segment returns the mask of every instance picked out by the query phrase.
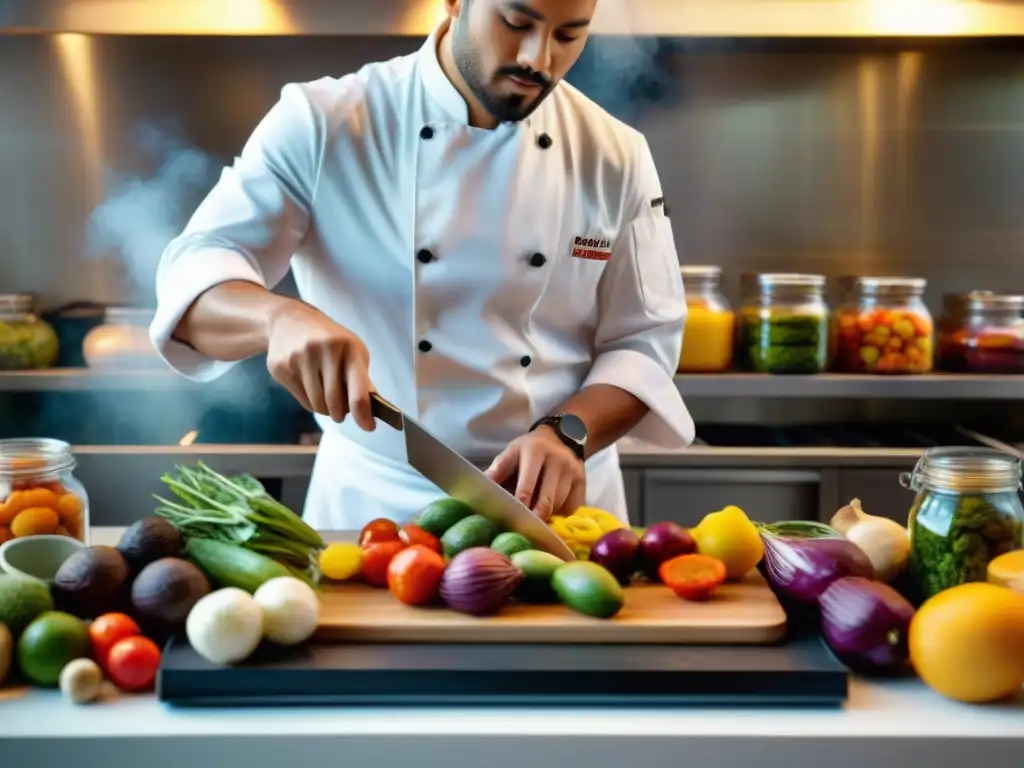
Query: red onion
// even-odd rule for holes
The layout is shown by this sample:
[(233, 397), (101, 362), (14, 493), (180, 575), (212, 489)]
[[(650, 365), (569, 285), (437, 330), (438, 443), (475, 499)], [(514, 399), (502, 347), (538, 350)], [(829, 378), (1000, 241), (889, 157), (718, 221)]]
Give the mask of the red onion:
[(824, 524), (796, 522), (761, 526), (760, 531), (765, 551), (762, 571), (772, 588), (784, 597), (803, 605), (816, 605), (821, 594), (837, 579), (848, 576), (857, 576), (869, 579), (874, 579), (874, 569), (866, 554), (852, 542), (846, 539)]
[(820, 597), (822, 631), (826, 642), (838, 659), (853, 671), (865, 674), (888, 674), (903, 668), (909, 656), (907, 637), (910, 622), (915, 612), (913, 606), (894, 589), (886, 584), (859, 577), (844, 577), (833, 582)]
[(605, 568), (614, 575), (621, 584), (627, 585), (639, 566), (639, 556), (640, 540), (632, 530), (627, 528), (622, 528), (610, 531), (602, 536), (591, 548), (589, 559)]
[(514, 566), (508, 557), (488, 547), (476, 547), (459, 552), (449, 563), (442, 576), (439, 592), (442, 599), (453, 610), (476, 616), (482, 616), (496, 612), (504, 605), (524, 577), (523, 572)]
[(644, 572), (652, 580), (659, 581), (658, 570), (662, 563), (679, 555), (690, 554), (696, 552), (696, 544), (690, 532), (678, 524), (666, 521), (655, 524), (647, 529), (640, 541), (640, 554)]

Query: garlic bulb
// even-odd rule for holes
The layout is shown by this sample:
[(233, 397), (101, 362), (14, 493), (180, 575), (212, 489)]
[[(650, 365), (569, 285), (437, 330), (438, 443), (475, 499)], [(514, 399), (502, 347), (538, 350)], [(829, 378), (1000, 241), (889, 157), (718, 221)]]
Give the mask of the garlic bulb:
[(868, 557), (875, 569), (877, 580), (888, 583), (897, 577), (906, 567), (910, 549), (908, 530), (892, 519), (871, 515), (863, 511), (859, 499), (853, 499), (850, 504), (840, 509), (832, 518), (830, 523), (833, 528), (860, 548)]

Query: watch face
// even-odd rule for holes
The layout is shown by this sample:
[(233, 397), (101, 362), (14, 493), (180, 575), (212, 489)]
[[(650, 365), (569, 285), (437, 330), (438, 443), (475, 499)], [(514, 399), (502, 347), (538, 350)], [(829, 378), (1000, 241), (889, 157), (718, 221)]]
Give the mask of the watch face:
[(563, 433), (570, 438), (580, 443), (585, 442), (587, 437), (587, 430), (583, 421), (577, 416), (570, 414), (566, 414), (561, 417), (560, 427)]

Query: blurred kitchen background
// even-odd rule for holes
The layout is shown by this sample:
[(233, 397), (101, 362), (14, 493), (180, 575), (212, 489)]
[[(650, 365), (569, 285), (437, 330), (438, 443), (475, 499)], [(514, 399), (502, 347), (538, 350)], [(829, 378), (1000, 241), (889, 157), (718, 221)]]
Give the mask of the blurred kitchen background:
[[(437, 0), (0, 0), (0, 295), (0, 315), (14, 322), (35, 313), (54, 330), (61, 350), (51, 369), (0, 373), (0, 437), (45, 435), (70, 441), (109, 518), (138, 513), (113, 510), (116, 489), (137, 475), (151, 484), (170, 461), (207, 457), (228, 469), (251, 469), (299, 507), (316, 440), (312, 420), (269, 380), (261, 359), (249, 362), (214, 384), (199, 389), (154, 367), (146, 335), (157, 258), (287, 83), (346, 74), (366, 63), (414, 52), (444, 10)], [(723, 297), (737, 307), (742, 273), (799, 272), (826, 276), (830, 303), (841, 276), (900, 275), (927, 279), (924, 301), (937, 322), (944, 315), (943, 295), (979, 290), (1024, 293), (1024, 3), (910, 0), (602, 0), (594, 36), (569, 81), (646, 134), (658, 164), (683, 264), (718, 266)], [(931, 374), (916, 376), (753, 376), (728, 372), (678, 377), (697, 420), (699, 446), (676, 456), (627, 445), (630, 495), (640, 520), (679, 516), (683, 498), (701, 508), (748, 499), (787, 516), (832, 511), (853, 494), (907, 510), (896, 478), (927, 445), (961, 442), (1024, 446), (1024, 376)], [(0, 318), (0, 349), (32, 369), (51, 352), (47, 334), (6, 330)]]

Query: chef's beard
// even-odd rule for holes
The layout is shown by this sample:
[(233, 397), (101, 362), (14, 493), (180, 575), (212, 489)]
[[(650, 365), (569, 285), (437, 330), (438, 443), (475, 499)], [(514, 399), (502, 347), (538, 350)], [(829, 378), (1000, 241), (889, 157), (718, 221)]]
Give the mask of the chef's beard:
[(519, 122), (531, 115), (550, 93), (556, 85), (539, 74), (514, 66), (508, 66), (498, 69), (491, 79), (495, 80), (503, 76), (511, 75), (523, 80), (543, 86), (532, 99), (522, 94), (500, 95), (493, 92), (487, 86), (477, 51), (467, 34), (464, 24), (454, 24), (452, 32), (452, 48), (454, 61), (463, 79), (481, 105), (499, 122)]

